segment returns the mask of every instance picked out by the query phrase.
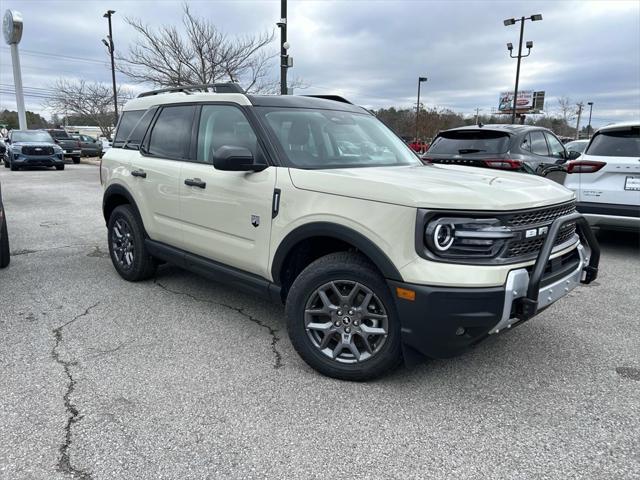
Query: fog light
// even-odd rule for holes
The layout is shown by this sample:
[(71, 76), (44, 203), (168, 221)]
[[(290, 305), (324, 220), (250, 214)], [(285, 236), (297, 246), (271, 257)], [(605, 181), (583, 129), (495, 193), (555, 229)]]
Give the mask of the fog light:
[(458, 327), (455, 333), (456, 336), (461, 336), (465, 334), (466, 333), (466, 329), (462, 327)]

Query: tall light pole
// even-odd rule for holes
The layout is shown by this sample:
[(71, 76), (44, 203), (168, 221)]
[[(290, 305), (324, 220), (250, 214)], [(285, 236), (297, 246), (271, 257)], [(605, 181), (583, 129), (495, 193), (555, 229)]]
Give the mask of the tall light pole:
[(23, 31), (23, 21), (21, 12), (10, 10), (6, 10), (3, 21), (3, 30), (6, 43), (10, 45), (16, 101), (18, 113), (19, 128), (22, 130), (27, 130), (26, 112), (25, 108), (18, 45), (21, 39)]
[(287, 52), (289, 45), (287, 41), (287, 0), (281, 0), (281, 17), (279, 22), (277, 22), (277, 26), (280, 28), (281, 34), (280, 71), (280, 91), (281, 95), (288, 95), (287, 78), (287, 70), (289, 67), (289, 59)]
[(537, 21), (542, 21), (542, 14), (537, 14), (529, 17), (522, 17), (519, 19), (512, 18), (504, 20), (503, 22), (505, 26), (513, 25), (517, 22), (521, 22), (520, 29), (518, 56), (512, 56), (513, 45), (509, 42), (507, 45), (511, 58), (517, 58), (517, 67), (513, 101), (512, 122), (515, 125), (518, 88), (520, 69), (521, 59), (530, 55), (530, 51), (533, 46), (533, 42), (527, 41), (528, 54), (522, 56), (522, 53), (524, 26), (526, 20)]
[(111, 18), (112, 14), (117, 13), (113, 10), (109, 10), (102, 16), (108, 19), (108, 24), (109, 30), (108, 41), (104, 39), (102, 41), (107, 47), (110, 54), (112, 79), (113, 90), (114, 104), (115, 116), (114, 127), (118, 121), (117, 92), (116, 82), (115, 75), (114, 52), (114, 45), (112, 31), (112, 27)]
[(588, 102), (588, 104), (590, 108), (589, 114), (588, 131), (589, 138), (591, 138), (592, 127), (591, 124), (592, 114), (592, 110), (594, 102)]
[(416, 110), (415, 131), (415, 140), (417, 143), (418, 139), (418, 132), (420, 105), (421, 82), (425, 82), (428, 80), (427, 77), (418, 77), (418, 81), (417, 102)]

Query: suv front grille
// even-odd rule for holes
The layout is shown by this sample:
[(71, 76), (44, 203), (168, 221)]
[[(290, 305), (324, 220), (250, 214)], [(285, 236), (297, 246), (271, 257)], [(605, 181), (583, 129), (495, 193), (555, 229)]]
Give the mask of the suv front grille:
[(23, 146), (21, 150), (23, 154), (33, 156), (40, 156), (38, 155), (46, 156), (53, 155), (54, 152), (52, 147), (45, 147)]
[(554, 220), (562, 216), (573, 213), (576, 211), (575, 201), (573, 201), (562, 205), (551, 207), (546, 207), (521, 213), (515, 213), (506, 218), (508, 227), (530, 227), (542, 224), (549, 224)]
[[(551, 225), (553, 221), (562, 216), (576, 212), (575, 200), (564, 204), (521, 212), (516, 212), (505, 217), (505, 223), (515, 231), (522, 232), (532, 228), (537, 228)], [(522, 237), (508, 241), (501, 256), (506, 259), (527, 259), (536, 256), (543, 245), (547, 235), (534, 238), (527, 239)], [(563, 226), (560, 230), (554, 243), (554, 247), (568, 242), (574, 238), (576, 234), (576, 227), (575, 223), (570, 223)]]
[[(511, 258), (525, 256), (538, 253), (545, 241), (545, 237), (540, 238), (516, 241), (512, 241), (508, 243), (504, 257)], [(570, 240), (576, 234), (576, 227), (575, 222), (562, 227), (555, 241), (554, 246), (560, 245)]]

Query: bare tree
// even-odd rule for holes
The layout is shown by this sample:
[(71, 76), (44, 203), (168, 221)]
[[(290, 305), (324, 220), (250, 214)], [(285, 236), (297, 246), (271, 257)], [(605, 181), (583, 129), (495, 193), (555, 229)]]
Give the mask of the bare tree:
[[(50, 88), (53, 93), (43, 104), (58, 113), (67, 116), (71, 114), (86, 118), (99, 127), (103, 136), (111, 138), (114, 128), (114, 110), (112, 85), (97, 83), (88, 83), (83, 80), (69, 80), (61, 77)], [(119, 87), (117, 91), (118, 103), (122, 104), (134, 96), (128, 91)]]
[(218, 30), (216, 26), (207, 19), (196, 17), (185, 3), (183, 7), (183, 33), (177, 27), (166, 25), (156, 30), (136, 19), (127, 18), (127, 22), (139, 35), (138, 41), (130, 47), (128, 53), (117, 57), (117, 69), (138, 82), (150, 82), (159, 86), (176, 86), (206, 84), (224, 81), (239, 82), (247, 92), (262, 93), (275, 91), (276, 81), (270, 75), (277, 52), (266, 50), (276, 36), (273, 31), (260, 34), (235, 37), (230, 37)]

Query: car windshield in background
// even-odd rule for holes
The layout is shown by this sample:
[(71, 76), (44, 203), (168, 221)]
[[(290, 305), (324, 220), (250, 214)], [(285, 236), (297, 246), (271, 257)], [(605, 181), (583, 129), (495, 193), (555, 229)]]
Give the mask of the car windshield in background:
[(313, 109), (269, 108), (256, 108), (274, 133), (292, 166), (309, 169), (323, 169), (386, 166), (417, 165), (422, 164), (414, 153), (406, 146), (404, 142), (373, 116), (351, 112)]
[(12, 142), (33, 142), (54, 143), (53, 139), (49, 133), (42, 131), (14, 131), (12, 134)]
[(604, 131), (596, 134), (592, 140), (586, 154), (596, 156), (633, 157), (640, 157), (640, 127), (634, 127), (624, 130)]
[(575, 141), (565, 144), (566, 151), (573, 151), (581, 153), (583, 153), (585, 149), (588, 144), (588, 141)]
[(123, 112), (119, 123), (117, 129), (113, 144), (114, 147), (121, 147), (145, 112), (145, 110), (135, 110), (131, 111), (127, 111)]
[(53, 130), (49, 132), (53, 138), (60, 139), (66, 139), (70, 138), (66, 131), (62, 130)]
[(485, 154), (499, 154), (507, 152), (509, 145), (509, 138), (508, 133), (492, 131), (464, 130), (453, 131), (440, 133), (430, 146), (428, 152), (430, 154), (444, 154), (459, 155), (480, 153)]

